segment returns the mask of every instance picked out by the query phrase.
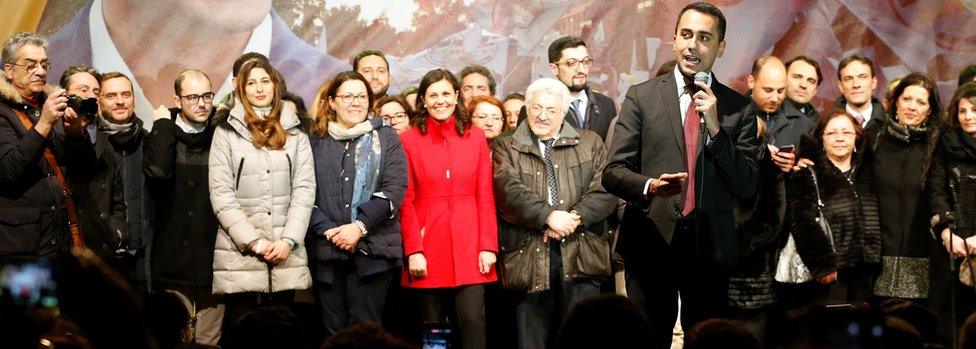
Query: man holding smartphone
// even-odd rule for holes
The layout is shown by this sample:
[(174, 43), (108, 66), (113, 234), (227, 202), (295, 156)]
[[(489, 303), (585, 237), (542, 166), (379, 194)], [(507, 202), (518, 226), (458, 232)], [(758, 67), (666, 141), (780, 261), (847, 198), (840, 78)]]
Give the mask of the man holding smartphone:
[(764, 130), (763, 134), (772, 161), (782, 171), (788, 173), (813, 164), (809, 159), (797, 159), (797, 148), (801, 135), (810, 133), (815, 126), (815, 122), (794, 108), (785, 108), (785, 104), (787, 85), (787, 69), (783, 62), (775, 56), (763, 56), (756, 60), (747, 81), (750, 90), (749, 95), (752, 101), (742, 112), (746, 116), (755, 116), (763, 126), (759, 127), (760, 131)]
[(47, 56), (47, 40), (37, 33), (17, 33), (5, 41), (2, 52), (3, 79), (0, 79), (0, 262), (24, 261), (67, 252), (73, 227), (79, 246), (81, 242), (76, 212), (67, 179), (86, 171), (86, 167), (95, 162), (95, 154), (80, 117), (68, 106), (65, 90), (56, 90), (46, 84), (47, 71), (52, 68)]

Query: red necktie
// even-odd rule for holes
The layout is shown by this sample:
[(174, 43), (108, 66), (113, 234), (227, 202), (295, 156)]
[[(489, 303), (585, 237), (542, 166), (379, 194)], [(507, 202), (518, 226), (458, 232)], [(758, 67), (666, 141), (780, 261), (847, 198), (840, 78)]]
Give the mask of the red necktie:
[(698, 155), (697, 146), (700, 133), (700, 117), (694, 106), (694, 101), (692, 100), (687, 109), (684, 121), (684, 138), (686, 149), (686, 160), (688, 177), (686, 181), (687, 185), (685, 191), (684, 205), (682, 211), (682, 216), (688, 216), (694, 209), (696, 205), (695, 194), (695, 167)]

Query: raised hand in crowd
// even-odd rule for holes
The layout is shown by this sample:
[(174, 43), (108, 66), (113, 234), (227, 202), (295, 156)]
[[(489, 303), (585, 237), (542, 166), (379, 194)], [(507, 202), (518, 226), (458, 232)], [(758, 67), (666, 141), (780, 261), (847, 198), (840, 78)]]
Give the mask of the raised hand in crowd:
[(45, 101), (41, 110), (40, 118), (35, 126), (35, 130), (42, 136), (47, 137), (50, 133), (50, 131), (57, 121), (61, 121), (67, 108), (67, 99), (65, 95), (65, 91), (62, 89), (51, 94)]
[(169, 109), (167, 108), (163, 105), (159, 105), (153, 112), (153, 120), (154, 122), (162, 119), (166, 119), (170, 118), (171, 115)]

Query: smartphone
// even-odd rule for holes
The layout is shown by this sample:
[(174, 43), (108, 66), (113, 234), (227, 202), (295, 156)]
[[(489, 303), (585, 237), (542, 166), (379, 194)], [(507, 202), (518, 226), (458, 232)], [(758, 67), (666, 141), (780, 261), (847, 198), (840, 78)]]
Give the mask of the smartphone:
[(423, 344), (422, 349), (446, 349), (451, 348), (452, 334), (452, 329), (447, 323), (429, 323), (424, 325), (424, 331), (422, 340)]
[(795, 146), (793, 145), (785, 145), (787, 146), (780, 147), (778, 151), (778, 153), (794, 153), (795, 151)]
[(4, 265), (0, 271), (0, 292), (4, 302), (8, 302), (15, 307), (52, 309), (58, 306), (56, 285), (51, 264), (45, 261), (37, 261), (20, 264), (12, 264)]

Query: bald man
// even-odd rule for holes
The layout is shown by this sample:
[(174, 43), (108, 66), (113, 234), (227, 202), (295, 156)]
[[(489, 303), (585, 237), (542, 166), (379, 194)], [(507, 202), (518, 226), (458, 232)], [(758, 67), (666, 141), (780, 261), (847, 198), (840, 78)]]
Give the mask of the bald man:
[(755, 61), (752, 71), (747, 81), (750, 91), (749, 96), (753, 102), (742, 111), (748, 115), (753, 115), (765, 124), (765, 130), (763, 134), (772, 160), (782, 171), (787, 172), (809, 165), (809, 161), (798, 161), (796, 156), (801, 135), (810, 133), (815, 126), (814, 121), (798, 111), (794, 108), (785, 108), (783, 103), (786, 99), (787, 79), (787, 69), (783, 62), (775, 56), (762, 56)]

